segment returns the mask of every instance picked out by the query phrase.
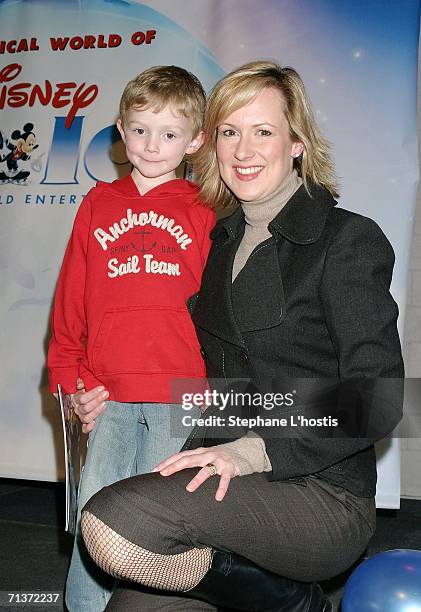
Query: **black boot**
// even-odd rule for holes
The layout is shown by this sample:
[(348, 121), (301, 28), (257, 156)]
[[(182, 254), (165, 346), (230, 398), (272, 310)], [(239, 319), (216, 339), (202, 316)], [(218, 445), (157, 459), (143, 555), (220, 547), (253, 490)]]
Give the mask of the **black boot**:
[(220, 607), (247, 612), (332, 612), (332, 605), (317, 584), (304, 583), (286, 579), (263, 569), (239, 555), (214, 550), (211, 566), (207, 573), (197, 586), (186, 593), (186, 595), (196, 597)]

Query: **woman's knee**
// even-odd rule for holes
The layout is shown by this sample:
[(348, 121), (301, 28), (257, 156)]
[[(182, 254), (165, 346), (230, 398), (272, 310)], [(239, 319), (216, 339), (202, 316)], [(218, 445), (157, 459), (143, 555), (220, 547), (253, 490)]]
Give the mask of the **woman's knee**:
[(97, 565), (106, 572), (117, 578), (142, 582), (139, 578), (147, 564), (149, 552), (135, 545), (119, 534), (88, 510), (84, 509), (82, 513), (81, 524), (81, 529), (86, 548)]
[(82, 534), (86, 548), (92, 558), (99, 567), (111, 575), (116, 577), (120, 575), (121, 563), (124, 562), (124, 548), (119, 546), (119, 540), (120, 536), (93, 514), (91, 512), (83, 510), (81, 518), (81, 528)]
[(120, 535), (87, 510), (82, 511), (82, 532), (88, 552), (99, 567), (116, 578), (132, 581), (149, 587), (171, 591), (188, 591), (198, 584), (210, 567), (212, 552), (210, 548), (203, 549), (191, 548), (183, 553), (175, 554), (160, 554), (136, 545)]

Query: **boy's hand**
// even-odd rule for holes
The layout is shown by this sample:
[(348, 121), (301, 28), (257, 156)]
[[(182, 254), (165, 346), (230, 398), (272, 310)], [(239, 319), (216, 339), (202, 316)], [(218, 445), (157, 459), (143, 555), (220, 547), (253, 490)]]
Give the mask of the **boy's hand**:
[(88, 433), (94, 429), (96, 417), (103, 412), (106, 407), (106, 403), (105, 400), (110, 396), (103, 386), (97, 387), (86, 392), (84, 388), (84, 384), (82, 380), (78, 378), (77, 385), (78, 391), (72, 395), (72, 403), (75, 412), (82, 423), (82, 430), (84, 433)]

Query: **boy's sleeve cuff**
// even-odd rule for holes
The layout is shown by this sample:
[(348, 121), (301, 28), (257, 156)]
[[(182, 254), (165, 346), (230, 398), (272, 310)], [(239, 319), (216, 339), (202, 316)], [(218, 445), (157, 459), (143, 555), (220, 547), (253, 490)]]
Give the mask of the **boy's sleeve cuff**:
[(49, 388), (52, 393), (57, 393), (57, 385), (60, 384), (64, 393), (76, 393), (76, 382), (79, 375), (79, 366), (73, 366), (68, 368), (55, 368), (53, 369), (49, 368)]
[(104, 384), (94, 376), (92, 372), (85, 367), (81, 366), (78, 373), (77, 378), (79, 377), (83, 380), (85, 388), (88, 391), (96, 387), (100, 386), (104, 386)]

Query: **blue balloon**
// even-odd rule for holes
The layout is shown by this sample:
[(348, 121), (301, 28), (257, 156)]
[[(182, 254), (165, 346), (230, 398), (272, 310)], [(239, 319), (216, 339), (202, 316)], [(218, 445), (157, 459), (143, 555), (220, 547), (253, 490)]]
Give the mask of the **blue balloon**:
[(342, 612), (421, 612), (421, 551), (415, 550), (399, 549), (380, 553), (363, 562), (353, 573), (346, 584), (342, 604)]

